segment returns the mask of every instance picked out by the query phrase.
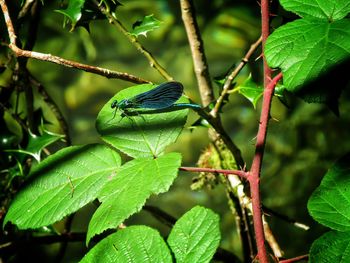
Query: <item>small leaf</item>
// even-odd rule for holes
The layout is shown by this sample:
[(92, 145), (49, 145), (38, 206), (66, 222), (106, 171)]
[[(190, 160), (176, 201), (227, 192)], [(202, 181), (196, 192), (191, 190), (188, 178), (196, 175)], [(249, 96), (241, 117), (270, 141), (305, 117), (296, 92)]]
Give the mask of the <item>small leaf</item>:
[(162, 22), (156, 19), (153, 14), (151, 15), (145, 16), (142, 21), (138, 21), (133, 24), (133, 30), (129, 33), (135, 36), (143, 35), (146, 37), (147, 37), (147, 33), (156, 29), (159, 28)]
[(34, 158), (39, 162), (40, 162), (41, 158), (41, 153), (44, 148), (57, 141), (65, 137), (64, 135), (58, 134), (53, 133), (46, 130), (43, 130), (43, 134), (39, 136), (35, 135), (36, 134), (29, 133), (29, 140), (26, 149), (7, 150), (7, 152), (17, 152), (26, 154), (30, 155)]
[(302, 17), (308, 17), (313, 18), (326, 19), (330, 21), (338, 20), (344, 18), (350, 11), (350, 2), (347, 0), (324, 0), (320, 1), (310, 0), (304, 0), (302, 1), (298, 0), (279, 0), (284, 9), (295, 13)]
[[(154, 114), (140, 114), (135, 116), (121, 117), (120, 112), (116, 112), (115, 118), (113, 119), (114, 111), (111, 107), (112, 102), (115, 100), (119, 101), (126, 98), (130, 98), (136, 95), (151, 89), (157, 85), (146, 84), (131, 87), (121, 91), (112, 98), (104, 106), (98, 115), (96, 122), (96, 127), (103, 140), (109, 144), (130, 156), (135, 158), (144, 157), (152, 157), (161, 155), (169, 144), (174, 143), (182, 130), (186, 122), (188, 111), (187, 109), (170, 112), (166, 112)], [(183, 97), (177, 102), (182, 103), (188, 103), (187, 99)]]
[(76, 211), (88, 203), (96, 199), (98, 193), (102, 187), (115, 173), (121, 162), (120, 157), (116, 152), (103, 145), (93, 144), (92, 145), (78, 146), (65, 148), (50, 156), (36, 166), (30, 174), (30, 178), (26, 185), (15, 197), (11, 205), (4, 221), (4, 225), (9, 221), (17, 225), (19, 229), (37, 228), (54, 223), (67, 215)]
[(347, 154), (333, 165), (326, 174), (321, 182), (320, 186), (312, 194), (308, 202), (308, 209), (311, 216), (320, 223), (332, 229), (340, 231), (350, 231), (350, 190), (350, 154)]
[(73, 30), (78, 22), (82, 16), (82, 10), (85, 3), (85, 0), (69, 0), (68, 6), (66, 9), (62, 10), (54, 10), (64, 15), (69, 19), (70, 19), (72, 25), (71, 30)]
[(87, 235), (87, 244), (94, 235), (99, 234), (107, 229), (116, 227), (131, 215), (139, 211), (149, 197), (153, 194), (159, 194), (167, 191), (177, 175), (178, 169), (181, 164), (181, 155), (177, 153), (169, 153), (156, 159), (150, 158), (141, 158), (135, 159), (123, 165), (112, 180), (104, 186), (100, 193), (98, 198), (102, 203), (94, 214), (90, 222)]
[(240, 94), (241, 94), (246, 98), (252, 103), (254, 108), (256, 108), (256, 105), (258, 101), (261, 97), (263, 95), (264, 89), (259, 86), (252, 80), (251, 75), (249, 75), (249, 76), (245, 81), (245, 82), (238, 86), (237, 89), (238, 89)]
[(309, 263), (328, 263), (330, 262), (335, 263), (345, 263), (349, 262), (350, 256), (350, 232), (344, 232), (332, 231), (327, 233), (326, 233), (316, 240), (312, 244), (309, 255)]
[(277, 97), (284, 97), (284, 92), (286, 88), (285, 87), (283, 84), (278, 83), (275, 87), (274, 95)]
[(169, 236), (167, 241), (175, 256), (177, 262), (210, 262), (215, 252), (219, 245), (220, 241), (219, 216), (210, 210), (199, 206), (193, 208), (179, 219), (174, 226)]
[(106, 237), (89, 251), (80, 262), (82, 263), (99, 262), (111, 263), (118, 262), (131, 262), (168, 263), (172, 262), (171, 254), (166, 244), (158, 231), (146, 226), (130, 226)]

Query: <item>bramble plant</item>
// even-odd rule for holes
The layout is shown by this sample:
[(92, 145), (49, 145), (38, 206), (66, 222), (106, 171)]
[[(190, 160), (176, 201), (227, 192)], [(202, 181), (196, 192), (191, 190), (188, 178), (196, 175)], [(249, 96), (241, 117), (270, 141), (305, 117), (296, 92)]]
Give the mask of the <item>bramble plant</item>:
[[(181, 34), (186, 33), (201, 103), (199, 107), (171, 110), (167, 107), (143, 107), (141, 102), (134, 110), (124, 104), (136, 96), (153, 89), (162, 83), (189, 78), (187, 68), (180, 63), (182, 75), (172, 77), (170, 64), (163, 67), (157, 58), (157, 52), (150, 53), (141, 42), (150, 43), (149, 37), (168, 25), (150, 12), (130, 27), (123, 25), (134, 9), (123, 15), (122, 8), (142, 3), (135, 1), (95, 0), (39, 1), (0, 1), (3, 18), (1, 25), (3, 50), (1, 54), (1, 162), (2, 186), (0, 219), (3, 227), (0, 239), (0, 261), (16, 262), (22, 258), (15, 249), (29, 243), (61, 243), (56, 260), (64, 261), (68, 241), (81, 241), (89, 250), (80, 258), (80, 262), (209, 262), (213, 260), (228, 262), (294, 262), (307, 259), (311, 262), (350, 262), (348, 250), (350, 239), (350, 154), (347, 148), (329, 168), (320, 184), (302, 206), (307, 208), (313, 219), (330, 230), (314, 240), (306, 255), (298, 255), (285, 259), (274, 228), (269, 225), (266, 215), (284, 218), (263, 204), (262, 190), (266, 181), (262, 180), (264, 153), (273, 154), (270, 148), (265, 148), (273, 100), (280, 101), (288, 107), (298, 107), (289, 102), (299, 97), (306, 103), (320, 103), (339, 116), (339, 99), (349, 82), (350, 50), (350, 3), (346, 0), (303, 1), (281, 0), (270, 7), (271, 1), (263, 0), (253, 7), (261, 10), (261, 29), (255, 40), (248, 39), (250, 47), (241, 60), (222, 77), (211, 78), (205, 46), (200, 29), (204, 22), (198, 23), (193, 0), (180, 0), (177, 4), (164, 1), (157, 2), (163, 9), (180, 12), (183, 24)], [(38, 63), (53, 63), (70, 71), (77, 69), (89, 73), (133, 83), (130, 87), (124, 88), (109, 99), (100, 110), (94, 123), (100, 142), (71, 146), (70, 126), (57, 103), (32, 71), (31, 61)], [(120, 31), (120, 35), (113, 45), (119, 47), (120, 37), (129, 41), (125, 45), (135, 48), (162, 80), (152, 81), (136, 75), (82, 63), (34, 50), (41, 21), (50, 18), (51, 30), (58, 30), (57, 23), (50, 17), (53, 12), (64, 20), (65, 30), (82, 38), (85, 46), (93, 45), (90, 39), (92, 25), (102, 23)], [(218, 193), (227, 198), (229, 218), (236, 221), (236, 229), (230, 224), (230, 231), (238, 233), (240, 252), (222, 248), (222, 223), (227, 215), (198, 204), (176, 219), (162, 209), (145, 203), (152, 197), (160, 198), (174, 190), (170, 188), (178, 178), (179, 171), (199, 173), (188, 191), (196, 191), (205, 187), (216, 188), (222, 187)], [(230, 112), (231, 99), (239, 94), (250, 101), (251, 107), (260, 111), (252, 163), (248, 161), (223, 121), (225, 117), (240, 118)], [(199, 155), (197, 167), (184, 166), (183, 154), (168, 150), (189, 127), (193, 129), (206, 129), (209, 142), (205, 150)], [(86, 233), (77, 233), (71, 230), (73, 217), (91, 203), (95, 205), (93, 214), (83, 216), (88, 223)], [(147, 211), (170, 229), (167, 234), (145, 222), (134, 224), (128, 219), (142, 211)], [(149, 104), (162, 102), (166, 88), (157, 92), (145, 93)], [(184, 84), (184, 94), (168, 100), (172, 103), (192, 103), (188, 87)], [(222, 23), (219, 5), (231, 6), (220, 1), (213, 1), (210, 6)], [(76, 48), (68, 54), (73, 57), (80, 51)], [(75, 100), (88, 95), (81, 91)], [(293, 222), (301, 228), (308, 229), (306, 225)], [(261, 67), (257, 74), (253, 67)], [(200, 7), (203, 3), (198, 1), (195, 6)], [(220, 86), (219, 93), (213, 84)], [(168, 47), (177, 52), (176, 46)], [(64, 79), (64, 72), (59, 78)]]

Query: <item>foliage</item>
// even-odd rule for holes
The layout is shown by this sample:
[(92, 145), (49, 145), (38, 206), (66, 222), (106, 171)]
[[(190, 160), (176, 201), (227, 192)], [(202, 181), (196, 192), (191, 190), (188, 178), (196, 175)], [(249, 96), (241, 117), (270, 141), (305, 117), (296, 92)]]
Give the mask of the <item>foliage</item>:
[[(320, 119), (298, 117), (312, 114), (311, 110), (304, 110), (305, 104), (294, 103), (296, 94), (307, 102), (324, 103), (338, 115), (341, 91), (346, 92), (347, 77), (345, 73), (350, 61), (350, 4), (345, 0), (309, 1), (279, 0), (283, 11), (277, 13), (283, 22), (267, 39), (263, 39), (264, 55), (270, 67), (281, 70), (282, 74), (264, 75), (270, 82), (263, 88), (260, 72), (258, 62), (248, 64), (242, 50), (259, 37), (241, 33), (253, 25), (242, 18), (239, 24), (227, 10), (239, 10), (240, 6), (214, 1), (204, 11), (201, 4), (197, 3), (199, 24), (206, 46), (213, 56), (208, 59), (210, 65), (221, 64), (213, 70), (218, 75), (223, 71), (227, 72), (217, 83), (221, 90), (211, 90), (215, 100), (192, 113), (189, 109), (152, 111), (119, 111), (111, 108), (112, 102), (127, 99), (156, 87), (162, 80), (151, 81), (156, 72), (168, 81), (173, 79), (169, 72), (176, 71), (183, 81), (194, 84), (188, 46), (179, 44), (185, 42), (184, 30), (175, 19), (173, 2), (158, 2), (160, 13), (148, 2), (124, 2), (125, 6), (114, 0), (70, 0), (62, 2), (8, 3), (10, 12), (17, 9), (18, 17), (11, 15), (19, 41), (10, 45), (8, 50), (1, 53), (1, 63), (6, 67), (1, 73), (1, 135), (1, 218), (4, 231), (0, 243), (13, 245), (23, 232), (31, 240), (37, 241), (43, 233), (57, 242), (73, 241), (74, 233), (70, 226), (73, 216), (92, 206), (91, 215), (84, 215), (86, 229), (78, 241), (87, 245), (95, 244), (84, 256), (79, 255), (81, 262), (128, 262), (132, 261), (153, 262), (196, 262), (254, 260), (256, 251), (261, 262), (266, 262), (261, 253), (266, 250), (253, 242), (264, 234), (262, 229), (251, 228), (259, 223), (260, 201), (256, 199), (268, 186), (268, 175), (288, 174), (289, 180), (279, 178), (270, 196), (288, 189), (288, 195), (295, 197), (305, 188), (290, 183), (294, 174), (313, 174), (308, 161), (337, 147), (319, 147), (325, 139), (311, 126), (311, 138), (316, 144), (312, 152), (303, 149), (303, 141), (293, 138), (306, 131), (305, 124), (324, 123), (325, 114), (319, 114)], [(314, 241), (309, 252), (310, 262), (343, 262), (349, 259), (347, 248), (349, 241), (349, 153), (331, 167), (308, 201), (307, 208), (314, 220), (331, 230)], [(62, 31), (61, 26), (53, 17), (57, 15), (71, 25), (69, 37), (79, 39), (81, 46), (73, 46), (60, 35), (57, 43), (73, 58), (79, 58), (82, 45), (90, 64), (95, 64), (94, 58), (117, 60), (116, 68), (123, 68), (123, 60), (132, 61), (130, 73), (117, 73), (120, 79), (136, 83), (103, 100), (103, 105), (93, 102), (103, 90), (102, 85), (83, 78), (76, 80), (70, 68), (65, 72), (42, 66), (43, 61), (28, 63), (33, 58), (44, 60), (108, 77), (111, 70), (71, 61), (67, 64), (63, 59), (47, 54), (39, 58), (32, 54), (22, 59), (15, 50), (9, 51), (16, 44), (22, 49), (31, 49), (54, 48), (57, 42), (45, 42), (40, 34), (37, 41), (30, 31), (39, 31), (40, 12), (46, 12), (43, 20), (49, 33)], [(254, 190), (260, 179), (260, 168), (254, 173), (255, 162), (264, 150), (266, 136), (262, 136), (264, 145), (256, 145), (252, 169), (239, 165), (239, 160), (251, 153), (245, 149), (250, 145), (244, 125), (256, 131), (256, 116), (249, 117), (249, 112), (254, 112), (263, 97), (258, 142), (266, 119), (274, 115), (275, 105), (266, 104), (269, 88), (298, 118), (291, 121), (300, 126), (296, 132), (286, 121), (286, 133), (279, 131), (266, 148), (267, 166), (262, 169), (263, 176), (261, 193)], [(82, 145), (71, 146), (70, 130), (77, 130), (80, 124), (73, 121), (67, 124), (56, 101), (65, 96), (71, 111), (78, 104), (84, 113), (98, 110), (94, 128), (88, 130), (100, 136), (93, 144), (80, 132), (75, 132), (75, 136), (82, 141)], [(193, 160), (199, 159), (197, 169), (185, 166), (187, 162), (184, 153), (171, 147), (186, 135), (194, 139), (198, 129), (208, 131), (210, 143), (201, 138), (199, 145), (205, 145), (206, 151), (196, 157), (193, 145), (187, 151)], [(178, 170), (200, 172), (200, 181), (195, 182), (197, 192), (181, 187), (184, 194), (175, 198), (174, 205), (160, 205), (181, 181)], [(51, 95), (37, 77), (43, 71), (54, 75), (43, 77), (51, 87), (69, 84), (94, 89), (79, 90), (73, 97), (69, 87), (63, 95)], [(235, 60), (242, 61), (244, 70), (235, 72), (238, 66), (225, 70), (232, 61), (229, 55), (233, 49), (241, 52)], [(134, 225), (132, 221), (146, 210), (162, 223), (153, 226), (143, 218)], [(227, 198), (225, 208), (210, 204), (211, 209), (191, 203), (202, 203), (203, 195), (221, 204)], [(207, 67), (203, 51), (196, 43), (191, 46), (194, 57)], [(185, 85), (186, 91), (177, 103), (189, 103), (195, 95), (189, 85)], [(148, 60), (150, 67), (138, 63), (138, 55), (130, 55), (128, 46), (133, 47)], [(339, 147), (345, 147), (333, 155), (340, 156), (349, 151), (349, 140), (345, 136)], [(197, 80), (204, 76), (211, 83), (211, 76), (194, 63)], [(277, 258), (282, 258), (281, 252), (276, 241), (268, 244)], [(96, 52), (93, 41), (95, 35), (99, 34), (103, 47)], [(234, 231), (238, 233), (235, 244), (225, 245)], [(322, 157), (328, 161), (318, 165), (320, 170), (331, 162), (332, 158), (327, 155)], [(229, 47), (224, 60), (219, 56), (227, 42)], [(122, 33), (117, 37), (109, 34), (115, 27)], [(1, 30), (5, 32), (10, 26), (2, 20)], [(225, 118), (229, 119), (227, 132), (221, 122)], [(301, 147), (289, 150), (286, 141)], [(285, 23), (284, 19), (290, 20), (291, 12), (300, 17)], [(124, 20), (133, 25), (130, 31), (122, 24)], [(153, 202), (160, 207), (150, 209), (145, 205)], [(310, 192), (315, 186), (304, 178)], [(242, 145), (243, 155), (235, 145), (236, 140)], [(154, 46), (151, 54), (142, 44)], [(249, 184), (251, 197), (242, 189)], [(296, 156), (297, 164), (290, 162), (290, 156)], [(177, 207), (186, 206), (185, 212), (178, 212)], [(240, 41), (247, 43), (239, 48), (229, 45), (239, 45)], [(14, 255), (9, 249), (5, 257), (10, 258)], [(191, 12), (191, 8), (181, 7), (183, 12)], [(280, 105), (276, 112), (285, 111), (285, 107)], [(203, 57), (194, 55), (196, 47)], [(207, 126), (199, 128), (196, 124), (204, 122)], [(287, 207), (290, 199), (285, 198), (283, 205)], [(162, 67), (159, 62), (167, 61), (167, 67)], [(167, 54), (158, 61), (159, 53)], [(306, 133), (304, 142), (311, 141)], [(196, 32), (191, 32), (188, 37), (195, 37)], [(193, 133), (186, 130), (192, 124)], [(209, 185), (210, 191), (200, 190)], [(182, 215), (175, 219), (169, 214)], [(208, 98), (202, 91), (201, 99)], [(55, 78), (59, 78), (60, 84), (55, 84)], [(344, 127), (338, 131), (348, 133)], [(270, 203), (267, 197), (263, 204)], [(5, 3), (1, 1), (3, 13)]]

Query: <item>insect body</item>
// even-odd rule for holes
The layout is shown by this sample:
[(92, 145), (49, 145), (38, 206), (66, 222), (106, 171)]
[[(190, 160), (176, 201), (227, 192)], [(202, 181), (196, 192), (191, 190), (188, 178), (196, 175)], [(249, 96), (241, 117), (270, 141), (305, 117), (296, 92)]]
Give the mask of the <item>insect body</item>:
[(177, 82), (166, 82), (149, 91), (139, 94), (133, 97), (128, 99), (124, 99), (118, 102), (117, 100), (113, 101), (111, 108), (114, 109), (114, 108), (122, 110), (141, 108), (150, 109), (163, 109), (172, 106), (181, 96), (183, 92), (183, 87), (181, 83)]
[[(115, 114), (117, 110), (122, 110), (122, 116), (128, 116), (127, 112), (134, 109), (147, 109), (162, 110), (166, 111), (168, 108), (172, 110), (179, 110), (185, 108), (201, 108), (197, 104), (183, 103), (174, 104), (181, 96), (183, 92), (183, 87), (181, 83), (173, 81), (161, 84), (153, 89), (137, 95), (133, 97), (128, 99), (124, 99), (120, 101), (114, 100), (111, 105), (111, 109), (115, 109)], [(137, 113), (142, 113), (137, 111), (131, 111)]]

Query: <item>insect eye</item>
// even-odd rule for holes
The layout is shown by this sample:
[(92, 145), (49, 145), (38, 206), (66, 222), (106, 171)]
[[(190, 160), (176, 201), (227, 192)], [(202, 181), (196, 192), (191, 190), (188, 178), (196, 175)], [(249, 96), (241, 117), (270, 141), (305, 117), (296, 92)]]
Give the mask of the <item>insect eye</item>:
[(112, 109), (116, 107), (118, 102), (116, 101), (118, 100), (114, 100), (111, 105), (111, 107)]

